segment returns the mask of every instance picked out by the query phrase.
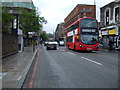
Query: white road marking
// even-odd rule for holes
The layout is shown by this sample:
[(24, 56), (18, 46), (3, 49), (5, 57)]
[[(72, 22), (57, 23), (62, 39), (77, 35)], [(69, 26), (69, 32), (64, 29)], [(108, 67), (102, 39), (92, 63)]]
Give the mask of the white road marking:
[(66, 52), (72, 55), (77, 55), (75, 54), (70, 52)]
[(103, 65), (101, 63), (94, 61), (84, 57), (81, 57), (81, 58), (94, 63), (99, 65)]
[(16, 80), (20, 80), (22, 76), (21, 76)]
[(65, 52), (64, 51), (66, 50), (61, 49), (61, 51)]

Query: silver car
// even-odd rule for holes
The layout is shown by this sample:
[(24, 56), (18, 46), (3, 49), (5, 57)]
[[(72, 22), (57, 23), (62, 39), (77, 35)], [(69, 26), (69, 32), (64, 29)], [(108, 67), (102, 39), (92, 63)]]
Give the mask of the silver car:
[(49, 41), (46, 46), (46, 49), (49, 50), (49, 49), (53, 49), (57, 50), (58, 43), (55, 41)]

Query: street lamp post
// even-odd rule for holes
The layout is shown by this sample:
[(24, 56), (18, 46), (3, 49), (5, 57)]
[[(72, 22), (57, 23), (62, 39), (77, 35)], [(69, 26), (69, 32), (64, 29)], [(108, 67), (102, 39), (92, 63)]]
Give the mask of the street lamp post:
[(35, 51), (35, 40), (34, 36), (35, 38), (35, 33), (33, 33), (32, 37), (33, 35), (32, 39), (33, 37), (33, 51)]
[(95, 0), (94, 1), (94, 16), (96, 19), (96, 4)]

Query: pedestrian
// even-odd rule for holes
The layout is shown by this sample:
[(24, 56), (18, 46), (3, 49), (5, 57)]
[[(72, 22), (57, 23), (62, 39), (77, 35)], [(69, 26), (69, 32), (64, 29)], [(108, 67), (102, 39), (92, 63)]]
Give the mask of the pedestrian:
[(41, 46), (42, 44), (42, 39), (40, 42)]
[(113, 46), (114, 42), (111, 40), (109, 40), (109, 50), (112, 51), (113, 50)]

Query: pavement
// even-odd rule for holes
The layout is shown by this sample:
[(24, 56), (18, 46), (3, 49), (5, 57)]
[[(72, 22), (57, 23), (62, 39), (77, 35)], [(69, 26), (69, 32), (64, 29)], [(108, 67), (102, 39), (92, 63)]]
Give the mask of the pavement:
[[(99, 47), (99, 49), (105, 51), (109, 51), (109, 48), (104, 48), (103, 45), (100, 44)], [(113, 48), (115, 49), (111, 52), (119, 52), (120, 50), (120, 48)]]
[(112, 53), (119, 53), (120, 50), (119, 49), (115, 49), (111, 51), (108, 49), (101, 47), (100, 46), (99, 51), (100, 51)]
[(23, 52), (20, 52), (16, 54), (12, 55), (2, 59), (2, 78), (1, 77), (0, 79), (2, 79), (2, 84), (2, 88), (21, 88), (21, 87), (23, 84), (28, 72), (31, 65), (36, 55), (39, 48), (39, 46), (37, 46), (36, 45), (35, 50), (34, 52), (32, 47), (25, 47)]

